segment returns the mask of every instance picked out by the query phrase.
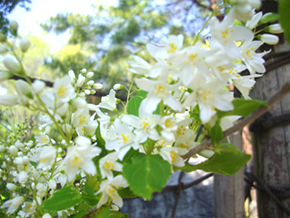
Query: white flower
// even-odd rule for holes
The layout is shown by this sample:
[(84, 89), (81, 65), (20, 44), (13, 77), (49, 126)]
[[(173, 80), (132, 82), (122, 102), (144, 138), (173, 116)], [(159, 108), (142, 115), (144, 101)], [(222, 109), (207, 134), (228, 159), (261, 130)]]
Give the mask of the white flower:
[(118, 134), (117, 138), (109, 141), (105, 144), (106, 149), (109, 150), (114, 150), (119, 151), (118, 159), (119, 158), (121, 161), (125, 155), (130, 149), (131, 147), (135, 150), (139, 149), (140, 147), (139, 142), (140, 144), (140, 138), (139, 138), (132, 132), (132, 128), (125, 124), (122, 124), (119, 119), (116, 119), (114, 123), (114, 125), (115, 129)]
[(24, 201), (24, 197), (20, 196), (16, 196), (16, 197), (12, 199), (5, 202), (4, 203), (1, 207), (1, 209), (6, 208), (8, 208), (8, 211), (7, 209), (6, 214), (10, 214), (14, 213), (23, 202)]
[(255, 41), (248, 40), (244, 42), (240, 47), (242, 58), (242, 60), (246, 65), (251, 75), (256, 73), (254, 72), (263, 73), (266, 71), (264, 65), (264, 60), (262, 57), (266, 54), (270, 52), (270, 51), (260, 53), (256, 53), (255, 50), (256, 50), (264, 43), (262, 42), (257, 40)]
[(223, 47), (226, 51), (227, 55), (235, 59), (240, 57), (240, 53), (238, 48), (234, 41), (235, 40), (241, 41), (242, 40), (248, 40), (253, 38), (253, 33), (247, 28), (242, 26), (238, 26), (230, 27), (233, 23), (234, 22), (233, 13), (230, 12), (226, 18), (221, 22), (216, 18), (215, 17), (211, 20), (210, 25), (211, 29), (211, 33), (215, 40), (219, 42)]
[(122, 171), (122, 167), (123, 167), (121, 163), (117, 162), (118, 157), (118, 153), (117, 152), (113, 152), (111, 153), (110, 153), (101, 159), (100, 158), (99, 165), (101, 174), (103, 179), (107, 177), (109, 179), (113, 179), (113, 174), (112, 170), (120, 172)]
[(18, 27), (18, 23), (14, 20), (12, 20), (9, 22), (9, 26), (13, 31), (17, 32)]
[(5, 95), (0, 95), (0, 105), (9, 106), (17, 105), (18, 103), (18, 97), (13, 95), (7, 94), (3, 94)]
[(127, 69), (133, 73), (142, 75), (143, 74), (147, 75), (149, 72), (151, 68), (151, 65), (146, 62), (146, 61), (141, 58), (137, 56), (133, 56), (134, 61), (128, 61), (129, 65), (130, 63), (131, 68)]
[(163, 159), (167, 161), (172, 165), (179, 167), (183, 167), (185, 165), (184, 162), (183, 157), (182, 159), (180, 155), (183, 155), (187, 153), (187, 150), (182, 148), (172, 147), (162, 147), (160, 150), (160, 154)]
[(94, 89), (102, 89), (103, 87), (104, 86), (100, 83), (95, 83), (93, 86)]
[(32, 215), (35, 211), (37, 207), (37, 205), (35, 201), (31, 202), (24, 202), (24, 204), (22, 208), (22, 209), (26, 214), (25, 218), (26, 217), (28, 217)]
[(19, 45), (21, 50), (23, 51), (21, 52), (26, 52), (29, 48), (31, 44), (29, 40), (25, 38), (26, 39), (21, 39), (20, 44), (21, 45)]
[(11, 77), (13, 76), (10, 72), (2, 71), (0, 71), (0, 82), (6, 81), (7, 80)]
[(98, 155), (101, 151), (101, 149), (95, 146), (81, 147), (76, 146), (72, 146), (67, 148), (67, 154), (62, 162), (59, 167), (60, 168), (64, 167), (67, 176), (68, 182), (72, 182), (80, 169), (89, 174), (94, 175), (96, 174), (96, 167), (92, 159), (93, 158)]
[(71, 83), (75, 83), (74, 82), (76, 78), (75, 79), (75, 74), (73, 70), (69, 70), (68, 73), (68, 74), (71, 79)]
[(45, 83), (44, 82), (39, 80), (35, 80), (32, 84), (31, 87), (32, 85), (32, 89), (34, 93), (38, 94), (42, 93), (45, 87)]
[(280, 24), (278, 22), (277, 24), (273, 24), (265, 28), (265, 31), (269, 31), (271, 33), (275, 34), (279, 34), (284, 32)]
[(42, 217), (43, 218), (52, 218), (50, 214), (49, 213), (45, 213)]
[(45, 145), (49, 143), (50, 143), (50, 139), (49, 136), (48, 136), (43, 133), (42, 132), (39, 136), (35, 136), (35, 141), (36, 139), (37, 145), (35, 146), (40, 146)]
[(98, 208), (107, 203), (109, 197), (110, 198), (111, 198), (113, 203), (119, 207), (122, 207), (123, 205), (123, 201), (121, 197), (119, 195), (117, 191), (117, 189), (121, 187), (124, 188), (128, 187), (128, 183), (127, 182), (123, 177), (122, 175), (119, 175), (110, 180), (106, 180), (102, 181), (101, 186), (100, 184), (100, 189), (96, 194), (102, 193), (102, 196), (99, 201), (97, 205), (97, 209)]
[(25, 184), (27, 182), (28, 176), (27, 172), (25, 171), (21, 171), (18, 175), (18, 182), (22, 184)]
[(82, 87), (82, 86), (84, 83), (86, 78), (81, 74), (78, 75), (78, 81), (77, 79), (76, 86), (78, 87)]
[(7, 183), (6, 185), (7, 189), (9, 189), (11, 191), (15, 191), (17, 187), (15, 184), (11, 183)]
[(89, 138), (82, 136), (78, 136), (75, 140), (76, 145), (79, 147), (87, 147), (91, 146), (91, 140)]
[(279, 37), (276, 36), (271, 34), (261, 34), (263, 35), (259, 35), (256, 37), (265, 43), (271, 45), (276, 45), (279, 41)]
[(28, 83), (22, 80), (17, 80), (15, 84), (17, 92), (20, 94), (18, 95), (23, 95), (29, 98), (33, 98), (32, 93), (31, 87), (30, 87)]
[(12, 73), (19, 74), (22, 70), (20, 63), (16, 60), (17, 59), (11, 56), (6, 56), (3, 61), (4, 64), (7, 69)]
[(115, 84), (113, 87), (114, 90), (119, 90), (124, 88), (124, 86), (120, 84)]
[(172, 96), (170, 91), (172, 90), (172, 91), (178, 88), (179, 84), (170, 85), (164, 80), (168, 78), (166, 78), (160, 77), (157, 81), (146, 79), (147, 78), (135, 79), (135, 81), (136, 85), (143, 90), (147, 91), (148, 93), (147, 97), (143, 100), (144, 102), (144, 110), (149, 113), (154, 112), (156, 109), (161, 100), (171, 108), (174, 110), (181, 111), (182, 107), (181, 108), (181, 103)]
[(161, 116), (150, 113), (147, 113), (144, 109), (144, 102), (143, 100), (139, 108), (139, 117), (132, 115), (125, 115), (121, 118), (122, 122), (123, 122), (134, 127), (135, 127), (134, 133), (140, 138), (141, 143), (146, 141), (148, 137), (153, 140), (157, 140), (160, 138), (158, 133), (155, 127), (157, 124)]
[(40, 148), (38, 151), (38, 152), (30, 159), (36, 162), (38, 162), (37, 169), (41, 169), (45, 167), (49, 167), (48, 168), (52, 167), (55, 161), (57, 152), (56, 148), (52, 146), (47, 146)]
[(253, 16), (251, 20), (247, 21), (246, 26), (247, 28), (252, 29), (256, 27), (263, 14), (264, 13), (260, 12), (258, 13), (257, 13)]
[(116, 92), (112, 89), (111, 88), (109, 95), (105, 96), (104, 95), (101, 99), (101, 103), (98, 106), (101, 108), (107, 109), (111, 111), (114, 111), (116, 108), (116, 100), (115, 96)]
[(85, 126), (88, 122), (90, 118), (89, 110), (86, 106), (85, 108), (78, 109), (72, 116), (72, 123), (74, 127), (80, 127)]
[(58, 77), (55, 81), (53, 87), (53, 91), (55, 95), (56, 99), (60, 100), (62, 102), (67, 102), (72, 98), (74, 93), (74, 89), (72, 85), (71, 84), (71, 79), (70, 77), (66, 75), (60, 80)]

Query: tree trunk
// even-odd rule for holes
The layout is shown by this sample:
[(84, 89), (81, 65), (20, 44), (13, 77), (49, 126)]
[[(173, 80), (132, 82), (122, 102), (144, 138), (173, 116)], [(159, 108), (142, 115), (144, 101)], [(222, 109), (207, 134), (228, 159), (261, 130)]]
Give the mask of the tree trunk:
[[(254, 131), (253, 136), (253, 145), (255, 161), (255, 172), (258, 177), (266, 182), (267, 184), (279, 186), (289, 186), (290, 184), (290, 134), (290, 125), (286, 124), (284, 119), (282, 119), (285, 124), (271, 126), (271, 123), (275, 123), (279, 117), (290, 113), (290, 97), (289, 95), (285, 97), (278, 103), (272, 107), (267, 115), (261, 118), (262, 122), (255, 122), (256, 125), (252, 125), (251, 131)], [(290, 64), (284, 65), (272, 71), (266, 72), (264, 76), (258, 79), (256, 84), (250, 95), (255, 99), (266, 100), (280, 89), (286, 81), (290, 81)], [(258, 209), (259, 217), (266, 218), (271, 218), (275, 217), (284, 218), (289, 217), (267, 193), (263, 191), (257, 191)], [(276, 53), (284, 51), (290, 51), (289, 47), (286, 42), (272, 47), (272, 53)], [(290, 208), (290, 199), (282, 201), (283, 205), (287, 208)], [(262, 128), (261, 123), (267, 121), (267, 128)], [(278, 60), (275, 58), (270, 61)]]
[[(225, 176), (217, 174), (214, 175), (214, 194), (215, 210), (215, 214), (216, 218), (244, 218), (244, 168), (243, 168), (234, 175), (229, 176)], [(239, 132), (238, 134), (230, 136), (230, 142), (236, 146), (240, 150), (242, 150), (243, 143), (242, 142), (242, 132)]]

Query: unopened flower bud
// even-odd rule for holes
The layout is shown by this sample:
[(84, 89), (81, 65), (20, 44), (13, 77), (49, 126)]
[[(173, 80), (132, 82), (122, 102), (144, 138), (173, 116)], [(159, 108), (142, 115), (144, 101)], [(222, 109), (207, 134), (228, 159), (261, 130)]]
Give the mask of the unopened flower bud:
[(22, 144), (19, 140), (17, 140), (14, 145), (18, 148), (23, 148), (24, 146), (23, 142)]
[(267, 44), (271, 45), (275, 45), (279, 42), (279, 38), (277, 36), (270, 34), (265, 34), (261, 35), (258, 35), (257, 38)]
[(114, 90), (119, 90), (124, 88), (124, 86), (120, 84), (115, 84), (113, 87)]
[(77, 108), (83, 108), (87, 106), (87, 104), (86, 100), (85, 100), (82, 98), (79, 97), (77, 98), (72, 101), (72, 105)]
[(87, 83), (88, 86), (91, 86), (95, 83), (94, 82), (93, 80), (89, 80)]
[(23, 163), (23, 158), (21, 157), (16, 157), (13, 162), (17, 165), (22, 165)]
[(18, 148), (16, 146), (12, 145), (13, 146), (10, 146), (8, 150), (9, 150), (10, 154), (13, 156), (17, 156)]
[(77, 88), (78, 87), (80, 87), (84, 84), (85, 80), (85, 77), (83, 75), (79, 74), (78, 79), (76, 83)]
[(18, 74), (22, 71), (20, 63), (13, 57), (11, 56), (6, 56), (3, 61), (4, 64), (7, 69), (12, 73)]
[(23, 164), (26, 165), (30, 162), (30, 159), (26, 156), (24, 156), (23, 159)]
[(20, 44), (21, 45), (19, 45), (21, 50), (23, 51), (21, 52), (26, 52), (29, 48), (31, 44), (31, 43), (28, 39), (24, 38), (26, 39), (21, 39)]
[(283, 30), (280, 24), (276, 23), (278, 24), (273, 24), (265, 28), (264, 30), (270, 33), (277, 34), (283, 33)]
[(4, 95), (0, 95), (0, 105), (9, 106), (17, 105), (18, 104), (17, 99), (18, 101), (18, 97), (14, 96), (15, 95), (6, 94)]
[(96, 91), (94, 90), (90, 90), (90, 94), (92, 95), (96, 93)]
[(11, 77), (14, 75), (9, 72), (4, 71), (0, 71), (0, 82), (6, 81), (7, 80)]
[(17, 80), (15, 84), (16, 85), (16, 89), (20, 95), (23, 95), (27, 97), (32, 99), (33, 97), (30, 85), (26, 82), (22, 80)]
[(11, 183), (7, 183), (6, 188), (7, 186), (7, 189), (11, 191), (15, 191), (17, 187), (15, 184)]
[(87, 78), (89, 78), (93, 77), (94, 73), (92, 72), (88, 72), (86, 75)]
[(81, 73), (86, 74), (87, 72), (87, 71), (84, 67), (81, 71)]
[(10, 21), (9, 25), (10, 29), (14, 31), (16, 33), (17, 33), (18, 27), (18, 23), (16, 21), (12, 20), (13, 21)]
[(90, 95), (90, 90), (88, 89), (86, 89), (85, 92), (86, 95)]
[(76, 78), (75, 75), (74, 71), (73, 70), (69, 70), (68, 73), (68, 74), (70, 77), (72, 82), (74, 82)]
[(42, 93), (45, 87), (45, 83), (44, 82), (39, 80), (35, 80), (32, 84), (32, 89), (34, 93), (38, 94)]
[(2, 55), (6, 54), (8, 50), (6, 46), (2, 45), (0, 45), (0, 55)]
[(100, 83), (95, 83), (93, 86), (94, 89), (102, 89), (103, 87), (104, 86)]

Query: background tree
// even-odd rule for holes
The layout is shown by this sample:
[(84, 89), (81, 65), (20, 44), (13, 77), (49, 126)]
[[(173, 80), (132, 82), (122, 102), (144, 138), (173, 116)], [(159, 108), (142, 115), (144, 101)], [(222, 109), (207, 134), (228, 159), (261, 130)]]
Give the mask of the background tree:
[[(67, 73), (68, 70), (72, 69), (76, 72), (84, 67), (95, 72), (94, 80), (104, 83), (105, 87), (108, 89), (114, 84), (121, 81), (126, 84), (128, 76), (127, 68), (129, 67), (127, 61), (132, 53), (141, 57), (150, 62), (154, 62), (145, 50), (145, 44), (151, 42), (158, 43), (163, 36), (170, 34), (179, 34), (181, 33), (185, 35), (185, 44), (190, 44), (197, 28), (201, 28), (207, 15), (208, 15), (211, 9), (211, 2), (206, 0), (202, 1), (189, 0), (185, 1), (166, 1), (159, 3), (147, 0), (143, 1), (131, 0), (126, 1), (120, 0), (117, 6), (104, 6), (99, 3), (94, 5), (95, 15), (65, 14), (58, 14), (54, 17), (52, 17), (44, 24), (42, 24), (43, 29), (47, 31), (52, 31), (59, 34), (69, 31), (71, 35), (67, 47), (63, 49), (58, 53), (53, 56), (51, 62), (47, 62), (47, 65), (58, 72)], [(74, 64), (74, 60), (78, 60), (78, 65)], [(75, 48), (74, 53), (68, 52)]]
[(29, 8), (29, 7), (26, 6), (28, 5), (26, 4), (31, 3), (31, 0), (1, 0), (0, 3), (0, 31), (4, 33), (7, 33), (8, 30), (9, 20), (6, 18), (8, 14), (12, 12), (12, 11), (18, 4), (22, 7), (26, 9), (28, 12)]

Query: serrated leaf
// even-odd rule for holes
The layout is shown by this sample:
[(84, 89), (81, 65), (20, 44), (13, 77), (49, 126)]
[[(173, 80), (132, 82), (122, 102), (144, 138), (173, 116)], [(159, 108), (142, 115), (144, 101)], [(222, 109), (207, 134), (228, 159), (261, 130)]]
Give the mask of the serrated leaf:
[(81, 200), (81, 196), (77, 190), (71, 185), (69, 186), (67, 186), (56, 191), (52, 196), (52, 197), (44, 201), (42, 205), (41, 206), (42, 209), (50, 211), (58, 211), (67, 209), (74, 206), (80, 202)]
[(288, 0), (280, 0), (279, 3), (279, 21), (284, 31), (285, 36), (288, 42), (289, 45), (290, 43), (290, 24), (289, 26), (290, 15), (289, 11), (290, 5), (290, 1)]
[(125, 189), (120, 189), (118, 190), (118, 194), (119, 194), (121, 198), (134, 198), (138, 196), (132, 192), (129, 188), (123, 188)]
[(232, 102), (233, 106), (234, 104), (234, 109), (229, 111), (223, 111), (217, 110), (217, 114), (218, 118), (222, 118), (222, 117), (235, 115), (239, 116), (246, 117), (252, 113), (254, 111), (261, 106), (267, 106), (267, 104), (263, 101), (256, 100), (238, 99), (234, 99)]
[(138, 97), (142, 99), (145, 99), (147, 96), (148, 92), (141, 90), (139, 90), (137, 94), (137, 98)]
[(191, 165), (187, 164), (184, 168), (179, 169), (185, 172), (189, 172), (197, 170), (202, 170), (206, 172), (211, 172), (220, 174), (225, 175), (232, 175), (239, 171), (247, 162), (249, 160), (250, 160), (251, 156), (244, 153), (238, 152), (224, 151), (219, 152), (221, 153), (216, 153), (210, 158), (208, 160), (196, 165)]
[(128, 182), (130, 188), (134, 193), (143, 197), (144, 199), (149, 200), (151, 199), (153, 192), (160, 192), (165, 185), (171, 173), (171, 168), (170, 164), (166, 161), (162, 159), (161, 155), (153, 155), (147, 156), (144, 154), (139, 153), (132, 157), (132, 163), (124, 163), (123, 168), (123, 172), (125, 177)]

